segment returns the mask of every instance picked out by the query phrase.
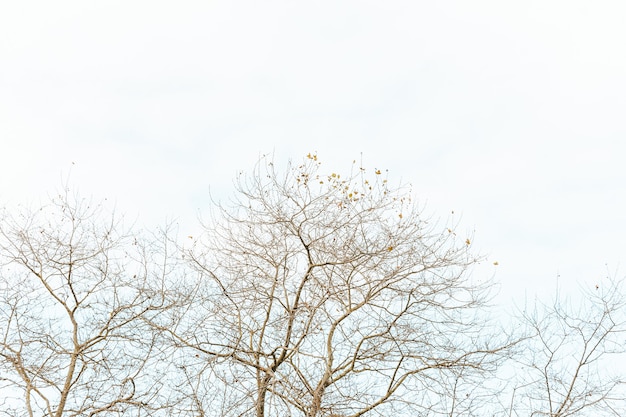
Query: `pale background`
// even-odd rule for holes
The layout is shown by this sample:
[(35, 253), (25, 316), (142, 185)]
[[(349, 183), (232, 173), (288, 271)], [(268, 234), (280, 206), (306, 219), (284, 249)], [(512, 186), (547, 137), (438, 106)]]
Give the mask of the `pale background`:
[(0, 206), (36, 205), (61, 188), (64, 179), (83, 195), (115, 202), (118, 211), (152, 228), (176, 218), (184, 235), (197, 233), (196, 216), (210, 205), (209, 191), (220, 198), (229, 194), (236, 171), (250, 169), (262, 153), (270, 153), (280, 163), (315, 151), (328, 169), (342, 171), (362, 155), (364, 166), (389, 170), (389, 180), (409, 182), (428, 213), (445, 220), (453, 210), (463, 232), (473, 235), (473, 245), (488, 258), (475, 272), (501, 282), (501, 302), (553, 291), (557, 283), (567, 289), (593, 285), (605, 276), (623, 277), (626, 224), (626, 121), (626, 2), (622, 1), (234, 1), (0, 1)]

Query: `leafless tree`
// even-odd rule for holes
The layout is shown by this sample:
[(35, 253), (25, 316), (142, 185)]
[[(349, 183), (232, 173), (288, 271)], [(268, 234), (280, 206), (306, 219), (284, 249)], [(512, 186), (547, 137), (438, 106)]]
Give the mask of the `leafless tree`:
[(524, 330), (514, 338), (489, 318), (490, 280), (471, 275), (472, 266), (481, 260), (473, 254), (471, 237), (456, 230), (456, 225), (429, 220), (412, 200), (410, 187), (390, 185), (383, 171), (362, 169), (355, 161), (347, 177), (337, 172), (324, 173), (316, 155), (309, 155), (299, 164), (290, 164), (282, 172), (269, 159), (262, 159), (251, 174), (238, 176), (234, 200), (218, 206), (204, 225), (205, 234), (176, 242), (169, 228), (155, 233), (134, 232), (101, 206), (65, 193), (38, 210), (0, 211), (0, 417), (44, 416), (49, 417), (110, 415), (204, 417), (264, 416), (341, 417), (404, 415), (419, 416), (626, 416), (626, 387), (622, 359), (626, 351), (626, 299), (621, 282), (600, 283), (585, 292), (580, 305), (557, 294), (554, 301), (523, 312), (519, 323)]
[(133, 410), (134, 415), (144, 415), (168, 404), (159, 377), (166, 368), (156, 334), (144, 322), (163, 305), (163, 292), (151, 290), (169, 271), (166, 240), (158, 241), (125, 231), (124, 226), (101, 206), (65, 193), (52, 199), (51, 203), (34, 211), (23, 209), (16, 213), (5, 208), (0, 219), (0, 416), (67, 416), (126, 415)]
[(367, 171), (354, 162), (351, 173), (345, 177), (337, 172), (323, 173), (316, 155), (308, 155), (301, 164), (290, 164), (283, 173), (269, 159), (262, 159), (250, 176), (241, 174), (236, 183), (236, 196), (232, 204), (220, 205), (204, 225), (207, 232), (184, 252), (200, 275), (195, 282), (181, 283), (184, 310), (170, 310), (153, 322), (182, 352), (180, 365), (185, 371), (191, 411), (201, 415), (237, 416), (256, 415), (313, 416), (412, 415), (468, 415), (474, 404), (473, 395), (485, 373), (493, 370), (512, 343), (503, 333), (495, 335), (484, 312), (491, 282), (470, 276), (469, 270), (480, 259), (472, 254), (470, 237), (458, 233), (452, 225), (429, 220), (412, 200), (410, 187), (390, 185), (384, 173), (377, 169)]
[(511, 399), (509, 416), (540, 416), (555, 417), (578, 416), (626, 416), (626, 384), (624, 359), (626, 355), (626, 297), (621, 282), (608, 280), (606, 284), (601, 283), (583, 292), (581, 303), (575, 303), (557, 294), (552, 304), (540, 304), (535, 308), (523, 314), (522, 319), (533, 337), (527, 340), (516, 367), (517, 383)]

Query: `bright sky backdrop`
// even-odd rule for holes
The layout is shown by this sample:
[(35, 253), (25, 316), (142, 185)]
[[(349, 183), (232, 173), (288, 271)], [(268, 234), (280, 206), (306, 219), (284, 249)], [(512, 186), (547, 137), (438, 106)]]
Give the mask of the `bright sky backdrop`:
[(194, 231), (196, 214), (209, 206), (209, 194), (226, 195), (238, 170), (249, 170), (262, 153), (274, 153), (277, 163), (315, 151), (329, 169), (340, 171), (362, 157), (365, 166), (388, 169), (390, 180), (409, 182), (428, 213), (445, 220), (453, 210), (463, 230), (474, 235), (474, 246), (489, 257), (476, 274), (496, 275), (505, 298), (555, 289), (557, 275), (561, 286), (595, 283), (602, 275), (624, 275), (626, 218), (626, 2), (565, 0), (485, 1), (367, 1), (143, 1), (4, 1), (0, 5), (0, 205), (37, 204), (61, 187), (63, 177), (83, 195), (115, 201), (119, 211), (150, 225), (163, 225), (166, 218), (178, 218), (183, 236)]

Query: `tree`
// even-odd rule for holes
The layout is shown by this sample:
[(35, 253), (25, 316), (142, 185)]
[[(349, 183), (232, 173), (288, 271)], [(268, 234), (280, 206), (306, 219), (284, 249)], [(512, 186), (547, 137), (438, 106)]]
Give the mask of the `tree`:
[(205, 233), (184, 252), (199, 275), (197, 280), (182, 284), (179, 303), (185, 310), (170, 310), (153, 321), (154, 327), (169, 334), (175, 346), (188, 352), (179, 366), (185, 371), (190, 409), (201, 415), (240, 416), (244, 415), (329, 416), (394, 415), (465, 415), (476, 405), (472, 392), (478, 392), (482, 374), (493, 370), (513, 343), (501, 333), (496, 336), (484, 314), (491, 283), (472, 279), (469, 271), (481, 259), (472, 254), (470, 237), (458, 237), (452, 225), (443, 225), (424, 217), (420, 208), (412, 200), (410, 187), (392, 187), (380, 170), (368, 171), (354, 163), (351, 174), (345, 177), (336, 172), (323, 174), (317, 156), (309, 154), (301, 164), (290, 164), (284, 174), (270, 160), (262, 159), (250, 177), (241, 173), (236, 183), (236, 197), (229, 206), (219, 205), (209, 221), (204, 223)]
[(529, 338), (516, 367), (517, 385), (513, 393), (509, 415), (558, 417), (575, 416), (626, 416), (626, 381), (623, 374), (623, 357), (626, 352), (625, 338), (626, 328), (626, 301), (621, 282), (608, 280), (606, 285), (599, 284), (590, 290), (583, 290), (579, 306), (557, 294), (551, 304), (540, 304), (531, 311), (525, 312), (521, 318), (533, 337)]
[(122, 415), (132, 410), (153, 411), (166, 405), (158, 375), (159, 367), (154, 366), (161, 358), (156, 334), (145, 323), (150, 315), (163, 306), (163, 296), (147, 289), (168, 273), (168, 255), (165, 250), (165, 241), (151, 240), (125, 230), (121, 222), (112, 214), (107, 214), (103, 206), (65, 193), (52, 199), (51, 203), (35, 211), (23, 209), (16, 215), (4, 210), (0, 219), (0, 388), (4, 398), (0, 400), (0, 415), (15, 416), (67, 416)]
[[(353, 163), (351, 174), (324, 173), (316, 155), (307, 155), (300, 164), (289, 164), (284, 172), (263, 158), (251, 174), (237, 177), (235, 199), (218, 206), (204, 225), (204, 235), (177, 242), (170, 227), (152, 234), (124, 227), (123, 222), (99, 204), (64, 193), (39, 210), (0, 211), (0, 417), (43, 416), (47, 417), (108, 415), (204, 417), (265, 416), (332, 417), (383, 416), (626, 416), (626, 394), (623, 373), (611, 366), (625, 353), (626, 303), (621, 282), (611, 281), (586, 291), (579, 306), (557, 294), (555, 301), (524, 312), (518, 322), (493, 322), (488, 304), (492, 282), (470, 274), (481, 258), (473, 254), (472, 238), (458, 232), (456, 225), (430, 220), (412, 199), (410, 186), (392, 186), (380, 169), (367, 170)], [(515, 337), (500, 326), (525, 329)]]

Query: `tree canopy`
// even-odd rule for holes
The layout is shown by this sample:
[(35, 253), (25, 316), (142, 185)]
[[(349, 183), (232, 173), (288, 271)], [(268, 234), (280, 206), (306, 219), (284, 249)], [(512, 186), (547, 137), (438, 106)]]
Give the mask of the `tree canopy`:
[(425, 215), (409, 186), (390, 182), (386, 171), (353, 162), (349, 172), (326, 171), (315, 153), (279, 168), (271, 158), (262, 157), (251, 172), (237, 175), (233, 199), (215, 205), (202, 224), (203, 234), (179, 240), (171, 227), (152, 233), (125, 227), (122, 219), (102, 206), (65, 191), (37, 210), (3, 210), (0, 220), (0, 399), (0, 416), (174, 415), (181, 416), (444, 416), (542, 416), (625, 415), (623, 376), (603, 374), (605, 361), (625, 351), (620, 336), (625, 329), (623, 291), (618, 281), (586, 295), (586, 305), (577, 310), (557, 295), (553, 304), (542, 304), (505, 320), (495, 317), (490, 301), (493, 280), (472, 275), (472, 268), (483, 259), (473, 250), (472, 237), (459, 231), (457, 225)]

